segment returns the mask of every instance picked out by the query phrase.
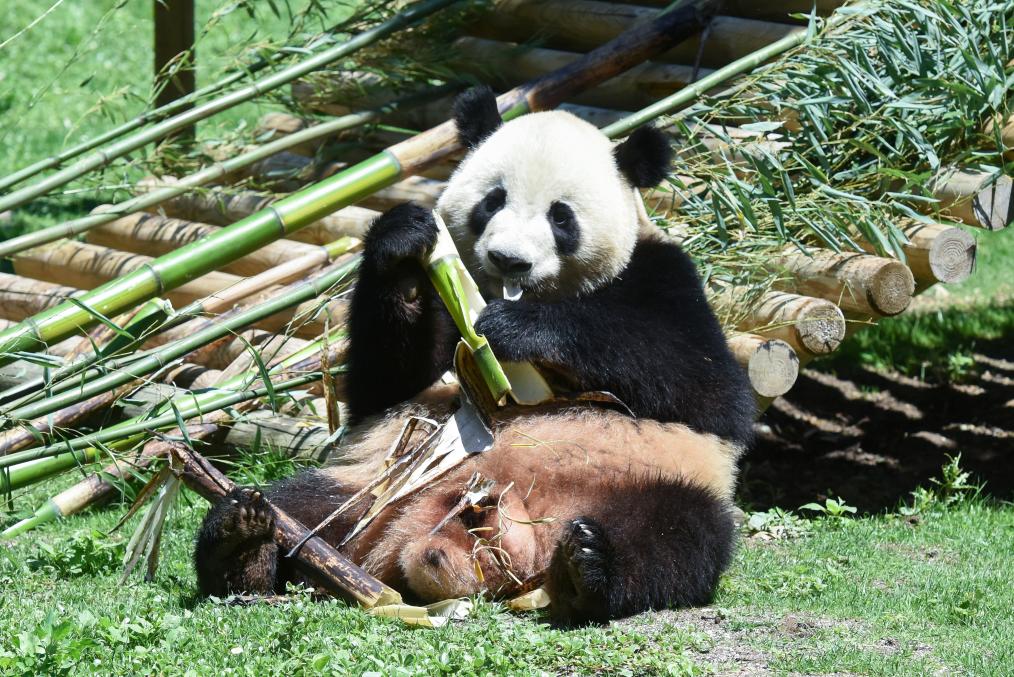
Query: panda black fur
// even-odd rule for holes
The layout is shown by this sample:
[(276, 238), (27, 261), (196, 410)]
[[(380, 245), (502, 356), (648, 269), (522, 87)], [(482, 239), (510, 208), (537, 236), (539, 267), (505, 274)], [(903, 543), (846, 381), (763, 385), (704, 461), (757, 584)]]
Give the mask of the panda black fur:
[[(502, 359), (531, 361), (568, 376), (574, 391), (606, 390), (620, 398), (636, 417), (604, 409), (535, 410), (506, 417), (495, 431), (495, 448), (466, 461), (426, 489), (386, 511), (342, 551), (389, 584), (424, 601), (477, 593), (508, 594), (514, 578), (545, 577), (555, 619), (567, 623), (601, 621), (653, 608), (707, 603), (730, 556), (734, 532), (729, 512), (737, 455), (749, 443), (754, 403), (744, 375), (731, 356), (690, 259), (676, 245), (651, 232), (639, 217), (635, 188), (653, 185), (669, 170), (669, 144), (657, 130), (641, 129), (614, 149), (595, 128), (563, 112), (535, 113), (502, 126), (491, 92), (479, 88), (459, 97), (454, 112), (463, 143), (472, 149), (437, 204), (472, 274), (491, 296), (507, 281), (525, 291), (520, 301), (492, 300), (476, 324)], [(302, 473), (267, 490), (268, 499), (306, 524), (313, 526), (375, 473), (408, 411), (429, 416), (444, 414), (446, 406), (419, 403), (376, 417), (427, 389), (450, 367), (458, 334), (440, 300), (428, 284), (420, 260), (435, 242), (436, 228), (429, 211), (408, 203), (383, 214), (369, 231), (350, 313), (349, 408), (365, 433), (350, 453), (358, 463)], [(238, 490), (212, 508), (198, 536), (195, 561), (203, 594), (278, 591), (297, 576), (270, 541), (270, 521), (258, 492)], [(483, 513), (463, 515), (435, 533), (429, 533), (457, 501), (469, 476), (477, 470), (504, 492)], [(506, 575), (488, 548), (476, 548), (476, 534), (497, 532), (497, 546), (510, 556), (512, 576)], [(338, 544), (360, 512), (354, 509), (320, 535)], [(475, 577), (476, 561), (485, 575)]]

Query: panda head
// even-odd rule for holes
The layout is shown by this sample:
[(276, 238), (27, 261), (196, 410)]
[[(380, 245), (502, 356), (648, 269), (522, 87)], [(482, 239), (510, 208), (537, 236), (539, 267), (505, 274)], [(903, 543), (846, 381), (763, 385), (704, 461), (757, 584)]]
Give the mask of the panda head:
[(563, 298), (593, 291), (617, 277), (629, 262), (640, 230), (642, 206), (636, 188), (656, 185), (667, 174), (672, 154), (667, 140), (657, 129), (641, 128), (616, 147), (595, 127), (564, 111), (537, 112), (503, 123), (492, 90), (477, 87), (459, 96), (454, 105), (454, 117), (462, 144), (471, 150), (450, 179), (436, 207), (448, 226), (470, 271), (489, 295), (498, 296), (504, 288), (514, 288), (538, 298)]

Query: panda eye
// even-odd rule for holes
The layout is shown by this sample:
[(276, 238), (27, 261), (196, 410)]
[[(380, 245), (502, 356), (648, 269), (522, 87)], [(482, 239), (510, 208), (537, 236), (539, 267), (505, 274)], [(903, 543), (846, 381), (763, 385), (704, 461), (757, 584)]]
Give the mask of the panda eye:
[(574, 218), (573, 211), (566, 204), (559, 202), (554, 202), (549, 211), (549, 218), (552, 224), (557, 227), (564, 228), (571, 224)]
[(506, 199), (506, 191), (501, 187), (497, 187), (492, 190), (484, 197), (482, 202), (484, 210), (488, 212), (494, 212), (498, 211), (504, 206)]

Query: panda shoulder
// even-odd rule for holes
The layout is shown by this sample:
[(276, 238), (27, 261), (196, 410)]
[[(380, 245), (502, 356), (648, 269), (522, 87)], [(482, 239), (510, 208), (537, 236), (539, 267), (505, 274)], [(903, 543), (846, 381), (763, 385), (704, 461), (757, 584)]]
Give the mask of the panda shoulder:
[[(654, 233), (642, 233), (638, 239), (624, 276), (637, 280), (640, 286), (650, 286), (656, 283), (661, 288), (688, 290), (700, 288), (700, 280), (695, 263), (672, 238), (659, 231)], [(673, 288), (675, 282), (678, 286)]]

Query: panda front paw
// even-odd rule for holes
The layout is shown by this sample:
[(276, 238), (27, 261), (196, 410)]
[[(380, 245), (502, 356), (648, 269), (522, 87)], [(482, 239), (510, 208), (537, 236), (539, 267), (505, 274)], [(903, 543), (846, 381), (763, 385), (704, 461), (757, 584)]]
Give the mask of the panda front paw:
[(364, 260), (382, 273), (388, 272), (402, 262), (408, 260), (421, 261), (435, 246), (438, 234), (438, 227), (431, 211), (415, 202), (408, 202), (392, 208), (377, 218), (366, 235), (364, 246)]
[(476, 332), (486, 337), (495, 355), (502, 360), (513, 361), (545, 360), (552, 359), (544, 345), (540, 347), (539, 342), (546, 334), (540, 330), (540, 314), (538, 308), (533, 303), (495, 299), (489, 303), (479, 316), (475, 324)]
[(551, 601), (550, 613), (557, 623), (572, 625), (607, 622), (610, 617), (610, 592), (613, 585), (613, 549), (602, 526), (590, 518), (578, 517), (567, 525), (554, 553), (548, 570), (546, 584)]
[(245, 487), (238, 487), (226, 494), (209, 512), (202, 526), (200, 538), (216, 545), (219, 551), (232, 550), (247, 542), (267, 540), (272, 537), (274, 526), (274, 516), (261, 491)]

